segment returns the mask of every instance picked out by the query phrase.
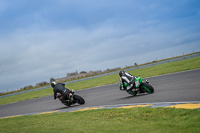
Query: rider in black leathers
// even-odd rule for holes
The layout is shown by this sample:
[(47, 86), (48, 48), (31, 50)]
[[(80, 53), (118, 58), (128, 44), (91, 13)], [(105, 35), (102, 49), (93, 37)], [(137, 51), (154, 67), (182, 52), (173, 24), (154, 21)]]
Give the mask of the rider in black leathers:
[(74, 93), (74, 90), (71, 91), (67, 88), (65, 88), (65, 84), (61, 83), (56, 83), (54, 80), (51, 84), (52, 88), (53, 86), (54, 96), (54, 101), (57, 97), (58, 99), (57, 94), (58, 93), (60, 93), (62, 97), (61, 101), (62, 99), (62, 103), (66, 103), (69, 97), (70, 93)]

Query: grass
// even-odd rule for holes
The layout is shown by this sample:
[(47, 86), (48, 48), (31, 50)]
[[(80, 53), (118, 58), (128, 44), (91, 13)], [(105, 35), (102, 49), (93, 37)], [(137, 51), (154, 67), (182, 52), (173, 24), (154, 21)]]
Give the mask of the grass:
[[(155, 76), (160, 75), (177, 72), (183, 71), (200, 68), (200, 57), (194, 57), (196, 58), (187, 59), (179, 61), (163, 64), (149, 67), (128, 71), (129, 72), (135, 76), (143, 77), (143, 78)], [(78, 90), (88, 88), (105, 85), (116, 83), (119, 81), (119, 77), (118, 74), (114, 74), (106, 76), (78, 82), (72, 83), (66, 85), (67, 88), (72, 89)], [(53, 95), (53, 91), (52, 88), (48, 88), (46, 89), (40, 90), (22, 94), (12, 96), (3, 98), (0, 99), (0, 105), (15, 102), (37, 98), (45, 96)]]
[(0, 119), (0, 132), (5, 133), (10, 133), (17, 132), (24, 133), (28, 132), (31, 133), (40, 132), (44, 133), (59, 132), (82, 133), (122, 133), (120, 132), (128, 133), (137, 132), (141, 133), (145, 132), (152, 133), (175, 133), (179, 132), (184, 133), (200, 133), (200, 110), (196, 109), (196, 110), (181, 109), (167, 108), (154, 108), (148, 107), (146, 108), (142, 108), (120, 109), (108, 109), (94, 110), (78, 112), (73, 112), (57, 113), (37, 115), (25, 116), (18, 117), (12, 118), (6, 118)]

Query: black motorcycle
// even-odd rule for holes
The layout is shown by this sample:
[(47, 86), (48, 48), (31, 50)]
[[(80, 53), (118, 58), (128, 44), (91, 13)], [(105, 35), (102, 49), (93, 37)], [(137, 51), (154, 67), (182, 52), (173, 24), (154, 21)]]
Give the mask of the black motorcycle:
[(77, 103), (81, 105), (85, 104), (85, 100), (80, 96), (78, 95), (74, 95), (75, 92), (71, 93), (70, 93), (66, 96), (68, 97), (66, 101), (65, 99), (65, 102), (62, 101), (62, 97), (63, 98), (61, 94), (59, 94), (61, 93), (57, 94), (57, 99), (58, 97), (61, 102), (62, 103), (67, 106), (69, 107), (70, 106)]

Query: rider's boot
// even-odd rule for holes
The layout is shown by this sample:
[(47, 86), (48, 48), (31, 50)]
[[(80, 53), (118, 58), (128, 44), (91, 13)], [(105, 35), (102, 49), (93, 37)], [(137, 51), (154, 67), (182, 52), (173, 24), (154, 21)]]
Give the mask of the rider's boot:
[(62, 101), (65, 105), (70, 106), (71, 105), (70, 100), (64, 100)]
[(131, 85), (127, 86), (127, 91), (131, 89), (133, 86), (133, 84), (129, 84)]
[(129, 84), (131, 85), (127, 86), (126, 90), (129, 94), (131, 91), (132, 86), (133, 88), (133, 84)]

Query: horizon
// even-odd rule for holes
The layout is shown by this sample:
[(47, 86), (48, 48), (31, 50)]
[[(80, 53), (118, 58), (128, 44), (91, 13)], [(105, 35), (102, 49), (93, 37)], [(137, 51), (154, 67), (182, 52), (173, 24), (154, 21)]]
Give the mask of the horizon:
[[(137, 64), (137, 65), (133, 65), (133, 66), (126, 66), (127, 67), (121, 68), (121, 67), (117, 67), (121, 69), (124, 69), (125, 70), (126, 69), (136, 68), (141, 66), (144, 66), (150, 64), (161, 62), (166, 60), (171, 60), (172, 59), (180, 58), (186, 56), (194, 55), (200, 53), (200, 51), (197, 51), (197, 52), (192, 52), (192, 53), (185, 54), (183, 53), (183, 55), (179, 55), (174, 57), (166, 58), (165, 59), (160, 59), (160, 60), (153, 60), (154, 61), (146, 62), (147, 63)], [(113, 72), (109, 72), (110, 71), (106, 72), (106, 70), (112, 70), (117, 68), (111, 68), (109, 69), (109, 68), (105, 70), (100, 70), (100, 71), (103, 71), (100, 74), (91, 75), (89, 77), (92, 77), (97, 75), (108, 74)], [(34, 87), (37, 86), (38, 83), (35, 83), (35, 85), (27, 85), (17, 90), (7, 91), (7, 92), (0, 92), (0, 93), (8, 93), (13, 91), (17, 91), (29, 86), (31, 86)], [(71, 81), (75, 81), (81, 79), (87, 78), (86, 76), (85, 77), (79, 77), (71, 80), (62, 81), (65, 83), (65, 82), (71, 82)], [(60, 82), (59, 79), (66, 78), (67, 76), (64, 77), (60, 77), (54, 80), (58, 80)], [(49, 81), (41, 81), (41, 82), (39, 82), (39, 83), (42, 83), (43, 82), (51, 83), (49, 82), (50, 81), (50, 78)], [(76, 71), (78, 74), (79, 75), (82, 71), (79, 72), (77, 71)], [(93, 70), (90, 70), (90, 71), (86, 72), (88, 74), (90, 71), (93, 71)], [(33, 89), (41, 88), (41, 87), (38, 87)], [(96, 71), (99, 71), (99, 70), (96, 70)], [(114, 71), (115, 72), (118, 70)], [(73, 74), (74, 72), (72, 72)], [(66, 74), (67, 75), (68, 73)], [(43, 86), (46, 87), (46, 86)], [(95, 70), (94, 71), (95, 72)], [(25, 90), (25, 91), (27, 91)], [(69, 74), (70, 74), (70, 73)], [(29, 90), (29, 89), (28, 90)]]

